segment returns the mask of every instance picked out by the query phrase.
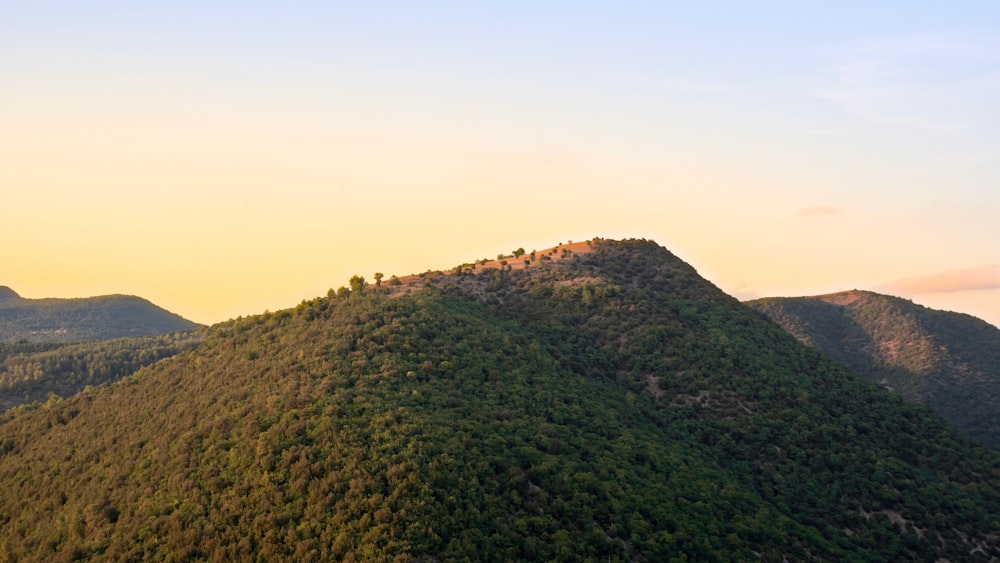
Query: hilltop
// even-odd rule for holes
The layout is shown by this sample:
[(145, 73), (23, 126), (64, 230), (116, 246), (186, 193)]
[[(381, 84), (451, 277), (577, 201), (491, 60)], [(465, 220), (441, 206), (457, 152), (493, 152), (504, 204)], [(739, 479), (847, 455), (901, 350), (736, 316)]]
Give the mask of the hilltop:
[(1000, 449), (1000, 330), (986, 322), (968, 315), (931, 309), (901, 298), (855, 290), (813, 297), (769, 298), (751, 301), (746, 304), (765, 314), (801, 341), (827, 354), (853, 369), (871, 381), (883, 386), (908, 400), (926, 405), (957, 426), (995, 449)]
[(136, 296), (116, 295), (70, 299), (49, 298), (43, 299), (24, 299), (9, 287), (0, 286), (0, 342), (75, 342), (125, 337), (151, 336), (192, 329), (200, 326)]
[(140, 560), (394, 561), (483, 560), (628, 561), (713, 560), (935, 561), (1000, 558), (1000, 455), (976, 444), (928, 410), (903, 401), (812, 349), (700, 277), (691, 267), (654, 242), (593, 240), (584, 251), (558, 252), (560, 260), (483, 263), (420, 276), (366, 285), (359, 275), (346, 287), (289, 309), (215, 325), (204, 343), (107, 386), (90, 388), (68, 399), (19, 407), (0, 418), (1, 558), (9, 560)]
[[(561, 243), (554, 247), (541, 250), (526, 251), (522, 248), (515, 249), (509, 254), (500, 253), (496, 259), (485, 258), (461, 264), (447, 270), (429, 271), (419, 274), (412, 274), (400, 277), (393, 276), (378, 285), (393, 295), (407, 294), (425, 287), (425, 281), (452, 276), (460, 276), (494, 270), (513, 271), (526, 269), (534, 265), (550, 265), (568, 258), (589, 253), (593, 248), (594, 240), (590, 241)], [(341, 287), (342, 293), (350, 290), (346, 287)]]

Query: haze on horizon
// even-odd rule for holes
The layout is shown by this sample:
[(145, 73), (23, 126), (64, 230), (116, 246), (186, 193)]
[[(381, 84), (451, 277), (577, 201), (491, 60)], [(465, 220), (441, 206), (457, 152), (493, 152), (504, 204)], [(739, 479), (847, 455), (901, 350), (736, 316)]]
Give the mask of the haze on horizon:
[(931, 307), (968, 313), (1000, 326), (1000, 6), (990, 2), (766, 2), (505, 3), (488, 7), (454, 2), (319, 3), (71, 2), (13, 3), (0, 9), (0, 203), (0, 282), (28, 298), (134, 293), (202, 324), (291, 306), (344, 284), (352, 274), (407, 274), (450, 266), (522, 247), (529, 250), (592, 237), (653, 239), (696, 267), (707, 279), (739, 298), (820, 294), (856, 288), (900, 295)]

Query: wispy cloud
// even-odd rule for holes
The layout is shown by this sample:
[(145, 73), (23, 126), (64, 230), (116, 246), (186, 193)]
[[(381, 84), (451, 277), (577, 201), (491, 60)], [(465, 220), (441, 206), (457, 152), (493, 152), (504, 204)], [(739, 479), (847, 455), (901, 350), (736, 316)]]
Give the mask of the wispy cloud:
[(685, 76), (681, 75), (665, 76), (655, 75), (657, 76), (644, 76), (647, 81), (667, 91), (677, 93), (707, 95), (718, 95), (738, 92), (742, 89), (737, 85), (729, 82), (709, 79), (693, 76)]
[(801, 209), (798, 214), (801, 216), (811, 217), (816, 216), (831, 215), (835, 215), (843, 213), (843, 209), (835, 206), (815, 206)]
[(965, 291), (1000, 289), (1000, 264), (991, 264), (971, 268), (951, 270), (934, 274), (901, 279), (885, 285), (878, 289), (888, 293), (901, 294), (950, 293)]
[(690, 78), (677, 78), (668, 82), (668, 85), (679, 90), (696, 93), (703, 93), (707, 94), (718, 93), (725, 93), (734, 91), (735, 89), (732, 85), (723, 83)]
[(765, 295), (743, 283), (738, 282), (733, 284), (729, 284), (725, 282), (720, 282), (720, 287), (722, 287), (725, 292), (741, 301), (747, 301), (764, 297)]
[(942, 34), (877, 38), (841, 46), (830, 51), (828, 64), (822, 72), (816, 94), (856, 117), (870, 122), (931, 131), (959, 130), (982, 125), (984, 120), (995, 120), (996, 115), (982, 115), (983, 108), (992, 108), (1000, 94), (1000, 43), (992, 38), (958, 37)]
[(1000, 163), (1000, 150), (995, 150), (958, 153), (950, 153), (939, 156), (935, 160), (939, 162), (954, 164), (972, 165)]

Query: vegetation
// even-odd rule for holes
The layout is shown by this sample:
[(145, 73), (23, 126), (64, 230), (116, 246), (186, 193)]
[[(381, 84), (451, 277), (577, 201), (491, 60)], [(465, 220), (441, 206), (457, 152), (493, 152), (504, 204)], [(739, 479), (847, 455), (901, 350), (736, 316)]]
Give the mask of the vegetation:
[(960, 428), (995, 449), (1000, 447), (1000, 329), (969, 315), (933, 310), (899, 298), (862, 291), (852, 291), (825, 296), (794, 298), (771, 298), (752, 301), (747, 304), (766, 315), (802, 341), (840, 361), (868, 379), (897, 393), (906, 400), (926, 405)]
[(192, 348), (204, 340), (203, 330), (148, 337), (115, 339), (74, 344), (38, 343), (0, 343), (0, 412), (14, 406), (33, 401), (46, 401), (52, 394), (66, 398), (88, 387), (115, 381), (133, 373), (140, 368)]
[(198, 325), (138, 297), (117, 295), (77, 299), (23, 299), (8, 287), (0, 287), (0, 342), (16, 342), (20, 341), (65, 343), (116, 338), (131, 336), (150, 336), (195, 329)]
[(345, 289), (288, 310), (219, 324), (200, 347), (146, 367), (112, 385), (92, 387), (68, 399), (15, 407), (0, 419), (0, 560), (139, 560), (379, 561), (446, 560), (665, 561), (824, 560), (886, 561), (987, 560), (1000, 556), (1000, 455), (978, 446), (921, 406), (907, 404), (816, 352), (701, 279), (693, 269), (650, 241), (595, 241), (590, 252), (564, 253), (526, 269), (480, 268), (463, 275), (427, 275), (420, 290), (365, 285), (359, 276)]

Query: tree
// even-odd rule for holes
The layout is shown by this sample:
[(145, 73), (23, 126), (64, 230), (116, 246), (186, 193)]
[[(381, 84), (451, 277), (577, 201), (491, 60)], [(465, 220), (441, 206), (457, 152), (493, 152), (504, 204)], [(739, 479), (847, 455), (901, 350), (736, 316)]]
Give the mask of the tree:
[(384, 274), (380, 272), (376, 272), (374, 275), (375, 283), (376, 286), (381, 286), (381, 281), (384, 276)]
[(513, 251), (513, 255), (515, 258), (519, 258), (521, 256), (525, 254), (525, 251), (523, 247), (522, 247)]
[(364, 288), (365, 284), (365, 280), (363, 276), (355, 275), (350, 278), (349, 283), (352, 293), (360, 293)]

